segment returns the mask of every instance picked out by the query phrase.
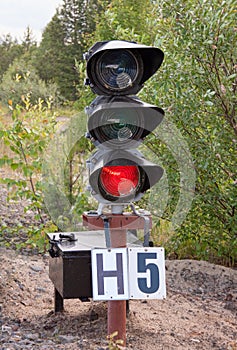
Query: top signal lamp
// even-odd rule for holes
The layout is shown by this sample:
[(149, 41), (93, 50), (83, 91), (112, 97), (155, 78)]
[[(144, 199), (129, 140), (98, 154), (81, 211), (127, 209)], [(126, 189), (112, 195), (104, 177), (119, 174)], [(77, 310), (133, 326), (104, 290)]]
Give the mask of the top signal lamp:
[(155, 73), (162, 63), (164, 55), (160, 49), (139, 44), (132, 42), (115, 40), (113, 41), (109, 41), (99, 42), (90, 48), (85, 57), (87, 61), (87, 78), (86, 82), (91, 88), (93, 92), (99, 95), (127, 95), (136, 94), (142, 87), (145, 81), (151, 77)]

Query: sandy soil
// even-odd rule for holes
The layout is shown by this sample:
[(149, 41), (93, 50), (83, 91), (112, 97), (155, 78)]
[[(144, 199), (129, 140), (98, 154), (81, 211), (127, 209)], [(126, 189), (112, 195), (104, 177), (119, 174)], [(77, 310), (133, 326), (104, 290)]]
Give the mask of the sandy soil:
[[(166, 261), (166, 270), (168, 294), (166, 300), (134, 301), (130, 302), (130, 312), (127, 322), (127, 349), (140, 350), (194, 350), (198, 349), (207, 350), (237, 350), (237, 270), (230, 269), (205, 262), (188, 260), (178, 261)], [(48, 276), (48, 257), (35, 255), (21, 255), (12, 250), (0, 249), (1, 262), (0, 281), (1, 343), (3, 349), (39, 349), (43, 350), (68, 349), (73, 350), (106, 349), (106, 320), (107, 310), (106, 303), (92, 301), (84, 303), (78, 300), (65, 300), (65, 309), (64, 313), (53, 314), (53, 286)]]

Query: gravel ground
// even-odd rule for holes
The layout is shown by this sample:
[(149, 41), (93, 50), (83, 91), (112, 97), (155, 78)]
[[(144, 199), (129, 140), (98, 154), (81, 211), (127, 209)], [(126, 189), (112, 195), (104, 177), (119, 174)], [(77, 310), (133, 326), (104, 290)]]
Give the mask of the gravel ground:
[[(127, 322), (127, 348), (137, 350), (173, 349), (178, 350), (196, 349), (211, 350), (237, 350), (237, 271), (208, 263), (189, 260), (166, 261), (168, 294), (166, 300), (134, 301), (130, 302), (130, 312)], [(37, 256), (21, 255), (12, 250), (0, 249), (2, 267), (0, 275), (1, 339), (2, 350), (35, 349), (47, 350), (64, 349), (97, 350), (106, 348), (106, 303), (92, 301), (83, 303), (78, 300), (65, 300), (65, 309), (63, 313), (53, 314), (53, 286), (48, 276), (48, 256)]]
[[(237, 270), (231, 269), (201, 261), (185, 260), (166, 260), (167, 294), (166, 300), (130, 301), (130, 312), (127, 322), (127, 349), (140, 350), (197, 350), (237, 350)], [(54, 314), (53, 286), (48, 276), (48, 255), (41, 256), (26, 250), (21, 254), (12, 249), (0, 248), (1, 263), (0, 278), (0, 342), (2, 350), (21, 350), (25, 349), (56, 350), (60, 349), (81, 350), (101, 350), (107, 348), (106, 333), (106, 323), (107, 307), (106, 303), (92, 301), (84, 303), (78, 300), (65, 300), (65, 312)], [(32, 213), (25, 215), (24, 210), (25, 202), (19, 205), (12, 203), (6, 203), (6, 191), (5, 187), (0, 187), (0, 207), (1, 221), (7, 226), (13, 225), (17, 223), (30, 224), (33, 218)], [(10, 238), (10, 247), (14, 248), (15, 242), (23, 238), (17, 236)]]

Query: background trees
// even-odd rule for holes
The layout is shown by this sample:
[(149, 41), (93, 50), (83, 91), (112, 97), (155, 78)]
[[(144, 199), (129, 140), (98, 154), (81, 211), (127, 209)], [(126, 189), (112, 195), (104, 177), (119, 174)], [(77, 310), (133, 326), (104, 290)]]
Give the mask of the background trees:
[(95, 14), (97, 14), (101, 11), (101, 7), (97, 3), (97, 1), (71, 0), (64, 0), (62, 7), (55, 14), (51, 21), (44, 30), (42, 39), (36, 58), (36, 64), (40, 77), (46, 81), (52, 80), (58, 84), (61, 94), (64, 98), (72, 101), (77, 99), (77, 86), (79, 82), (76, 66), (76, 61), (82, 61), (87, 45), (87, 39), (94, 30), (95, 28)]
[(235, 6), (232, 0), (220, 2), (216, 1), (202, 3), (197, 7), (193, 1), (179, 1), (174, 4), (163, 4), (162, 11), (158, 5), (156, 11), (161, 14), (160, 21), (157, 25), (157, 35), (156, 40), (165, 50), (166, 58), (161, 77), (142, 93), (149, 93), (156, 85), (161, 93), (160, 102), (166, 104), (167, 117), (172, 119), (180, 129), (187, 140), (193, 157), (197, 176), (195, 200), (188, 218), (179, 232), (180, 241), (175, 235), (175, 244), (184, 242), (183, 250), (190, 249), (194, 254), (220, 255), (228, 257), (233, 256), (237, 250), (237, 241), (236, 200), (237, 196), (236, 179), (236, 97), (237, 69), (235, 59), (237, 52), (235, 43), (237, 38), (237, 34), (235, 26)]
[(11, 63), (13, 62), (15, 58), (20, 56), (22, 55), (24, 50), (22, 45), (20, 45), (17, 41), (12, 38), (10, 34), (7, 35), (0, 38), (0, 82), (1, 80), (3, 75), (6, 71)]
[(157, 224), (158, 241), (162, 244), (162, 236), (169, 237), (166, 248), (180, 257), (193, 257), (213, 259), (220, 257), (230, 264), (237, 256), (237, 231), (236, 200), (237, 196), (236, 177), (236, 153), (237, 135), (236, 110), (237, 66), (236, 62), (237, 52), (236, 6), (234, 0), (201, 0), (197, 2), (192, 0), (178, 0), (174, 2), (166, 2), (162, 0), (125, 1), (121, 0), (101, 1), (64, 0), (62, 7), (58, 10), (44, 31), (41, 43), (37, 48), (32, 39), (20, 44), (8, 36), (0, 40), (0, 77), (5, 85), (9, 83), (11, 72), (9, 65), (16, 59), (22, 57), (24, 62), (30, 62), (41, 80), (48, 86), (53, 81), (59, 89), (63, 99), (74, 101), (82, 108), (92, 100), (91, 92), (83, 86), (83, 81), (85, 64), (82, 60), (82, 54), (96, 41), (118, 39), (131, 40), (160, 47), (165, 53), (165, 60), (159, 72), (147, 82), (140, 94), (141, 99), (159, 106), (165, 109), (167, 119), (173, 122), (180, 131), (188, 144), (192, 157), (197, 177), (194, 203), (188, 216), (180, 229), (171, 232), (169, 222), (177, 203), (181, 184), (177, 162), (167, 146), (155, 137), (148, 139), (147, 147), (158, 154), (166, 169), (169, 181), (170, 197), (166, 210)]
[[(237, 241), (236, 200), (237, 196), (236, 179), (236, 109), (237, 69), (235, 58), (237, 54), (236, 48), (237, 32), (235, 26), (235, 5), (232, 0), (222, 1), (199, 1), (199, 5), (192, 0), (169, 3), (162, 1), (145, 1), (134, 7), (129, 1), (120, 6), (122, 2), (114, 0), (110, 3), (108, 11), (104, 13), (103, 21), (98, 22), (96, 34), (97, 38), (108, 39), (122, 38), (128, 40), (136, 40), (144, 43), (161, 47), (165, 54), (165, 60), (159, 72), (150, 80), (146, 84), (139, 96), (145, 100), (161, 106), (166, 112), (166, 118), (174, 122), (179, 128), (188, 143), (194, 162), (197, 178), (195, 199), (191, 210), (186, 220), (170, 241), (173, 251), (182, 256), (225, 256), (227, 260), (235, 255), (237, 250)], [(162, 219), (168, 224), (177, 203), (180, 186), (179, 172), (173, 156), (165, 145), (153, 139), (147, 145), (157, 153), (165, 165), (170, 181), (171, 197)]]
[(40, 79), (35, 68), (33, 66), (31, 62), (26, 62), (24, 55), (20, 59), (16, 59), (10, 66), (7, 71), (3, 76), (1, 85), (0, 86), (0, 98), (5, 104), (9, 103), (13, 106), (20, 105), (25, 105), (25, 100), (28, 99), (34, 104), (38, 102), (41, 98), (45, 102), (50, 101), (51, 105), (52, 103), (56, 104), (58, 99), (57, 92), (57, 86), (52, 83), (46, 85), (44, 81)]

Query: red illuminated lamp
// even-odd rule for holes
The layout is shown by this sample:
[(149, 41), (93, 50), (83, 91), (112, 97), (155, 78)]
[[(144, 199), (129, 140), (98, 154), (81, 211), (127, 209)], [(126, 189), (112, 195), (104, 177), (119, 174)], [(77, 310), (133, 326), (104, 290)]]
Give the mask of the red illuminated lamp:
[(163, 169), (159, 166), (145, 159), (136, 151), (114, 150), (109, 152), (102, 150), (96, 152), (94, 155), (96, 162), (92, 160), (92, 164), (96, 164), (90, 173), (89, 182), (93, 191), (93, 195), (102, 203), (128, 203), (140, 200), (143, 194), (159, 181), (163, 174)]
[(128, 166), (107, 166), (102, 168), (100, 175), (100, 181), (101, 185), (106, 193), (114, 197), (121, 197), (128, 196), (134, 193), (137, 189), (139, 185), (140, 173), (138, 167), (133, 165)]

